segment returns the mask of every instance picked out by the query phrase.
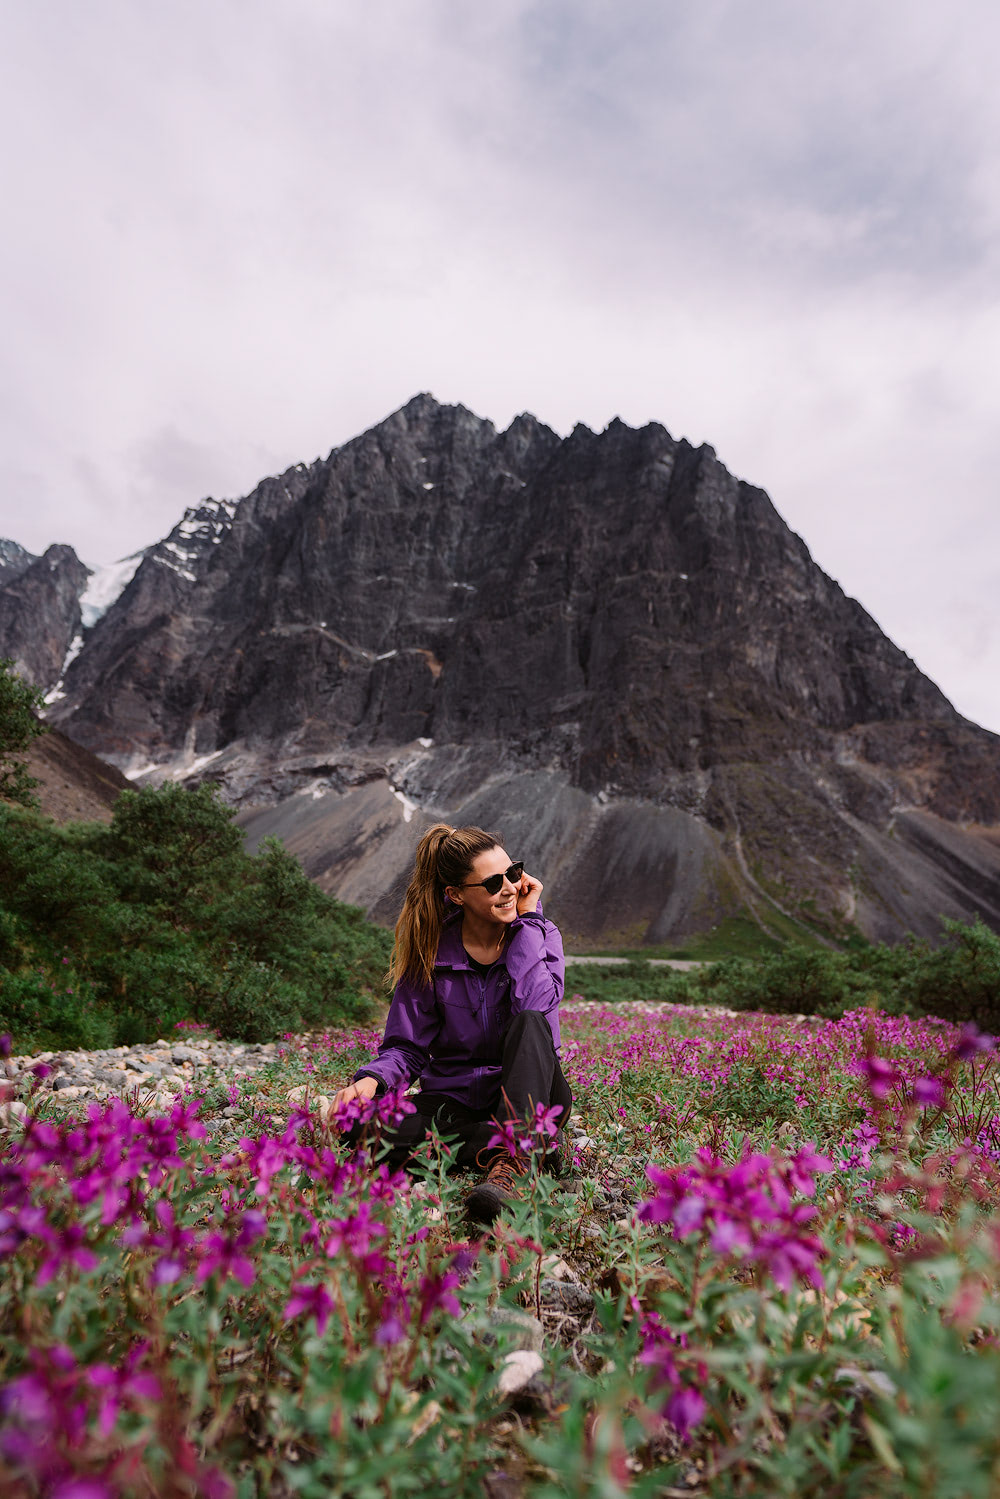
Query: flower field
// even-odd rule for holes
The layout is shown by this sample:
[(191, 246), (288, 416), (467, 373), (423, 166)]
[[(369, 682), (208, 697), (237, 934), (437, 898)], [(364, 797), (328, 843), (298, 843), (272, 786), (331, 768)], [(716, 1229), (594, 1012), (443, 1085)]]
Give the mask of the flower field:
[[(322, 1103), (378, 1041), (369, 1030), (288, 1039), (280, 1059), (238, 1093), (239, 1118), (222, 1117), (194, 1093), (154, 1116), (137, 1093), (74, 1113), (29, 1092), (25, 1118), (6, 1105), (0, 1173), (0, 1493), (13, 1499), (77, 1499), (411, 1495), (564, 1496), (664, 1495), (989, 1496), (1000, 1493), (1000, 1064), (994, 1043), (974, 1028), (856, 1010), (835, 1021), (666, 1006), (598, 1007), (564, 1006), (564, 1067), (577, 1101), (563, 1176), (530, 1173), (522, 1199), (487, 1238), (470, 1238), (461, 1203), (469, 1181), (447, 1175), (447, 1142), (437, 1142), (416, 1183), (377, 1166), (379, 1120), (408, 1105), (393, 1096), (369, 1106), (369, 1154), (350, 1159)], [(522, 1133), (540, 1152), (548, 1142), (545, 1112)]]

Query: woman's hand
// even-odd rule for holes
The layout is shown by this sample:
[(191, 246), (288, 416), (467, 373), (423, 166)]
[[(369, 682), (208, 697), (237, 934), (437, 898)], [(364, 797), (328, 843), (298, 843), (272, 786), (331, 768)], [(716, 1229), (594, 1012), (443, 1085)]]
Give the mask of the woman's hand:
[(543, 889), (542, 883), (536, 878), (523, 872), (519, 884), (517, 900), (517, 910), (519, 915), (535, 911)]
[(360, 1098), (369, 1100), (375, 1097), (378, 1087), (377, 1080), (371, 1076), (364, 1076), (357, 1081), (339, 1090), (333, 1097), (331, 1101), (331, 1117), (339, 1106), (355, 1099)]

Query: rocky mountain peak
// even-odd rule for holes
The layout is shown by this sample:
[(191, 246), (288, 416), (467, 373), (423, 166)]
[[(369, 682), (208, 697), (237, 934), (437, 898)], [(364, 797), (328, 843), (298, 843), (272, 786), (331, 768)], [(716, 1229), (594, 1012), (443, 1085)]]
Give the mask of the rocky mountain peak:
[(0, 586), (13, 580), (24, 572), (37, 558), (13, 540), (0, 538)]
[(47, 687), (57, 678), (74, 642), (82, 642), (82, 620), (79, 601), (91, 572), (79, 559), (72, 547), (58, 544), (50, 546), (41, 557), (33, 557), (14, 543), (14, 565), (0, 576), (0, 657), (12, 658), (19, 673), (35, 685)]
[(149, 550), (66, 669), (51, 715), (73, 738), (135, 775), (211, 776), (265, 828), (302, 838), (306, 863), (340, 893), (382, 910), (425, 816), (512, 827), (521, 851), (558, 869), (569, 931), (610, 940), (626, 931), (663, 941), (733, 908), (806, 910), (830, 931), (847, 921), (874, 935), (935, 926), (939, 915), (978, 911), (1000, 924), (1000, 853), (968, 825), (1000, 825), (1000, 740), (963, 721), (940, 692), (815, 562), (760, 489), (731, 475), (708, 444), (694, 447), (655, 422), (635, 430), (617, 418), (600, 434), (579, 423), (565, 439), (525, 412), (501, 432), (490, 421), (424, 393), (326, 458), (265, 480), (241, 502), (204, 501)]

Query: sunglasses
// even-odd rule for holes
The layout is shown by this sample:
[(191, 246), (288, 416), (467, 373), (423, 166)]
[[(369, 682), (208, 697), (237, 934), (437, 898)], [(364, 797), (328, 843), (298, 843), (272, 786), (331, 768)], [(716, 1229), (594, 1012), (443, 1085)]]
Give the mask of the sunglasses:
[(459, 888), (483, 887), (489, 895), (495, 895), (499, 893), (506, 878), (511, 884), (517, 884), (521, 878), (524, 867), (523, 862), (517, 862), (510, 865), (503, 874), (494, 874), (479, 882), (471, 882)]

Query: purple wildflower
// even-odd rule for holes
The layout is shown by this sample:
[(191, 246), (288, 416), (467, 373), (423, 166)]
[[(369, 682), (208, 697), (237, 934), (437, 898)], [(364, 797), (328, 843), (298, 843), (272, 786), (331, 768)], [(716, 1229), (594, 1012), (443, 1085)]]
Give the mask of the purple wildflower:
[(410, 1320), (410, 1307), (403, 1289), (403, 1284), (397, 1277), (393, 1277), (393, 1282), (389, 1287), (381, 1308), (379, 1324), (375, 1332), (374, 1342), (380, 1346), (392, 1346), (401, 1342), (406, 1336)]
[(49, 1491), (49, 1499), (117, 1499), (117, 1491), (101, 1479), (74, 1475), (60, 1480)]
[(159, 1380), (154, 1374), (136, 1369), (148, 1352), (149, 1345), (144, 1342), (133, 1346), (123, 1363), (117, 1367), (102, 1363), (91, 1366), (86, 1371), (86, 1382), (99, 1393), (97, 1417), (98, 1430), (103, 1438), (109, 1436), (117, 1421), (122, 1405), (132, 1409), (138, 1403), (159, 1401), (162, 1397), (162, 1388)]
[(872, 1097), (880, 1101), (885, 1099), (891, 1090), (902, 1081), (902, 1074), (899, 1068), (883, 1057), (873, 1055), (864, 1057), (859, 1064), (858, 1071), (866, 1078)]
[(459, 1285), (459, 1277), (453, 1270), (425, 1275), (420, 1281), (419, 1292), (421, 1302), (420, 1317), (421, 1326), (425, 1325), (435, 1311), (439, 1309), (455, 1317), (460, 1314), (460, 1305), (453, 1293), (455, 1288)]
[(99, 1262), (98, 1257), (85, 1243), (85, 1228), (81, 1224), (70, 1222), (57, 1231), (47, 1227), (41, 1234), (49, 1250), (38, 1269), (35, 1283), (40, 1287), (45, 1285), (58, 1274), (64, 1274), (70, 1266), (85, 1272), (95, 1269)]
[(288, 1321), (300, 1316), (314, 1317), (319, 1335), (324, 1335), (331, 1314), (335, 1305), (334, 1299), (324, 1283), (308, 1283), (300, 1279), (293, 1288), (292, 1293), (283, 1313), (284, 1320)]
[(970, 1021), (962, 1026), (953, 1053), (958, 1061), (969, 1061), (979, 1054), (993, 1051), (996, 1046), (996, 1040), (992, 1035), (980, 1031), (976, 1024)]
[(646, 1172), (656, 1190), (654, 1196), (640, 1205), (639, 1216), (642, 1221), (670, 1225), (678, 1239), (703, 1231), (716, 1255), (732, 1255), (767, 1272), (782, 1289), (789, 1289), (796, 1274), (820, 1284), (818, 1264), (823, 1252), (821, 1241), (808, 1230), (816, 1211), (810, 1204), (793, 1201), (794, 1194), (811, 1195), (815, 1189), (814, 1173), (833, 1169), (833, 1163), (807, 1145), (789, 1160), (752, 1152), (730, 1168), (704, 1148), (688, 1166), (665, 1169), (650, 1164)]
[(244, 1251), (267, 1231), (267, 1221), (263, 1213), (251, 1209), (238, 1213), (231, 1213), (225, 1223), (225, 1231), (209, 1233), (197, 1248), (198, 1262), (196, 1277), (199, 1282), (203, 1282), (218, 1272), (224, 1277), (231, 1275), (247, 1288), (255, 1279), (255, 1266)]
[(334, 1258), (342, 1249), (355, 1258), (368, 1254), (375, 1239), (386, 1235), (387, 1229), (383, 1224), (372, 1218), (370, 1205), (364, 1202), (357, 1204), (353, 1213), (343, 1218), (334, 1220), (329, 1224), (325, 1252), (328, 1258)]
[(706, 1402), (697, 1385), (705, 1381), (708, 1374), (704, 1364), (688, 1352), (686, 1335), (674, 1333), (662, 1323), (658, 1315), (654, 1313), (644, 1319), (640, 1328), (644, 1347), (639, 1362), (651, 1370), (654, 1388), (670, 1390), (662, 1408), (662, 1415), (674, 1425), (683, 1440), (687, 1440), (691, 1431), (705, 1416)]
[(940, 1077), (933, 1075), (915, 1077), (913, 1084), (912, 1096), (914, 1103), (921, 1107), (938, 1106), (944, 1103), (946, 1094), (945, 1084)]
[(664, 1416), (677, 1430), (682, 1439), (687, 1439), (694, 1427), (700, 1424), (704, 1417), (706, 1409), (706, 1401), (701, 1392), (692, 1386), (681, 1386), (670, 1395), (663, 1410)]

